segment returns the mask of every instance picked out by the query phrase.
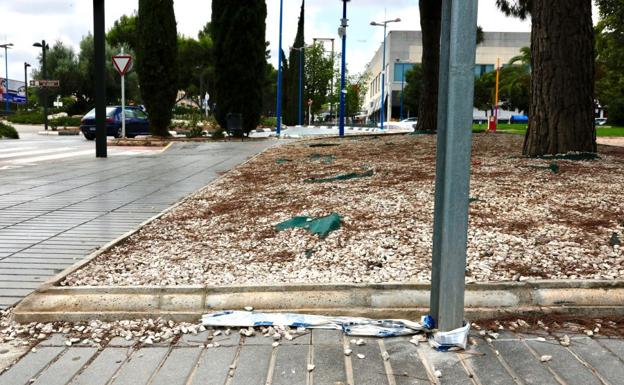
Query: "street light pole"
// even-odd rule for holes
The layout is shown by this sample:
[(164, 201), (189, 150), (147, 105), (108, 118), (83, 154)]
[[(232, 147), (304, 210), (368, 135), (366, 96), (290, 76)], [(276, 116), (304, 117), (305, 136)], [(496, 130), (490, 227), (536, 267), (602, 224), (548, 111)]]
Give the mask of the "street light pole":
[(401, 21), (400, 17), (392, 20), (387, 20), (379, 23), (374, 21), (369, 24), (372, 26), (379, 26), (383, 27), (384, 31), (383, 47), (382, 60), (382, 73), (381, 71), (382, 78), (381, 101), (380, 119), (381, 123), (381, 130), (384, 130), (385, 114), (385, 100), (386, 66), (386, 47), (387, 25), (390, 23), (395, 22), (399, 22)]
[(281, 133), (282, 117), (282, 56), (282, 45), (283, 23), (283, 0), (280, 0), (279, 32), (278, 58), (278, 69), (277, 90), (276, 123), (276, 133), (279, 138)]
[(5, 109), (7, 116), (9, 113), (9, 98), (8, 100), (9, 92), (9, 84), (8, 63), (8, 49), (14, 45), (11, 43), (7, 43), (5, 44), (0, 45), (0, 48), (4, 48), (5, 52), (5, 93), (4, 97), (5, 101)]
[(334, 79), (335, 57), (335, 38), (314, 38), (312, 42), (316, 43), (316, 41), (331, 41), (331, 59), (332, 73), (330, 89), (330, 117), (334, 123), (334, 106), (333, 99), (335, 90), (334, 89)]
[[(40, 43), (38, 42), (32, 45), (35, 47), (38, 47), (42, 49), (42, 72), (44, 80), (47, 80), (46, 54), (46, 52), (49, 48), (44, 39)], [(48, 107), (47, 98), (48, 94), (47, 87), (43, 87), (43, 101), (44, 127), (47, 132), (48, 129)]]
[(342, 39), (342, 46), (341, 69), (341, 81), (340, 104), (339, 136), (344, 138), (345, 132), (345, 114), (346, 88), (346, 47), (347, 35), (346, 33), (348, 25), (347, 12), (347, 3), (351, 0), (341, 0), (343, 3), (343, 17), (341, 21), (341, 26), (339, 30), (339, 34)]
[(31, 66), (29, 63), (25, 62), (24, 65), (24, 69), (25, 89), (25, 108), (27, 111), (28, 107), (28, 76), (27, 71), (30, 66)]
[(402, 121), (404, 118), (404, 91), (405, 71), (405, 67), (404, 63), (400, 63), (400, 59), (397, 58), (396, 62), (401, 65), (401, 87), (400, 108), (400, 120)]

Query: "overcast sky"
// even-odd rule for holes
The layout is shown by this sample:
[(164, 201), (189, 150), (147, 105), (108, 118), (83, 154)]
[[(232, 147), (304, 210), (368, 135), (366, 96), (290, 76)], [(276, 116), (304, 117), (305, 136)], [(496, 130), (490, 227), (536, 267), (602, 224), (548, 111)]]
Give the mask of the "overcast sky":
[[(0, 44), (7, 42), (15, 44), (15, 48), (9, 51), (9, 74), (11, 79), (23, 79), (23, 65), (25, 61), (37, 66), (37, 58), (41, 50), (32, 46), (33, 42), (45, 39), (51, 43), (59, 40), (74, 47), (77, 52), (80, 39), (92, 30), (92, 0), (0, 0)], [(354, 0), (349, 3), (349, 24), (347, 56), (349, 70), (354, 73), (362, 71), (383, 39), (382, 28), (369, 26), (370, 21), (401, 17), (403, 22), (391, 25), (394, 30), (419, 30), (418, 0)], [(335, 0), (306, 0), (306, 41), (310, 43), (313, 37), (337, 38), (337, 29), (342, 13), (342, 2)], [(211, 17), (211, 4), (209, 0), (174, 0), (179, 33), (193, 37)], [(513, 18), (507, 18), (496, 9), (494, 0), (479, 0), (479, 24), (487, 31), (530, 31), (530, 24)], [(266, 39), (271, 42), (272, 62), (277, 68), (277, 58), (279, 10), (279, 0), (267, 0), (268, 14)], [(288, 48), (293, 42), (301, 0), (284, 0), (284, 49)], [(121, 15), (133, 13), (138, 6), (138, 0), (106, 0), (106, 24), (108, 30)], [(4, 53), (1, 49), (0, 77), (5, 77)]]

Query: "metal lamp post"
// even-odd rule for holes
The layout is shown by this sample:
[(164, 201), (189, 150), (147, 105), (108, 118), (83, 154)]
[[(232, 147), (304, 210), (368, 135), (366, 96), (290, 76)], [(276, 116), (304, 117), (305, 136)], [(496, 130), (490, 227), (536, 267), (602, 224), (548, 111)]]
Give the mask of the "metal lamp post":
[(281, 133), (282, 117), (282, 76), (283, 78), (282, 69), (282, 46), (283, 24), (283, 0), (280, 0), (279, 32), (278, 62), (277, 94), (276, 119), (276, 133), (279, 138)]
[[(45, 40), (42, 40), (39, 44), (39, 42), (33, 44), (34, 47), (42, 48), (42, 74), (45, 81), (47, 78), (46, 55), (47, 50), (49, 49), (49, 45), (47, 45)], [(44, 120), (44, 125), (46, 132), (48, 129), (48, 118), (47, 87), (43, 87), (43, 98)]]
[(334, 119), (334, 105), (333, 101), (334, 95), (334, 78), (333, 74), (335, 63), (334, 64), (335, 56), (335, 38), (314, 38), (313, 41), (315, 43), (318, 41), (330, 41), (332, 46), (331, 55), (332, 75), (331, 79), (330, 92), (330, 116), (333, 123)]
[(405, 72), (405, 64), (400, 62), (400, 58), (396, 58), (396, 63), (401, 65), (401, 84), (400, 105), (400, 120), (404, 120), (404, 92)]
[(31, 67), (30, 63), (24, 62), (24, 69), (25, 89), (25, 103), (26, 111), (28, 108), (28, 76), (27, 72), (29, 67)]
[(8, 97), (9, 89), (9, 84), (8, 63), (8, 49), (9, 49), (14, 45), (11, 43), (8, 43), (0, 45), (0, 48), (4, 48), (5, 52), (5, 81), (6, 85), (4, 98), (5, 100), (5, 109), (7, 116), (9, 113), (9, 101)]
[(385, 114), (385, 87), (386, 79), (385, 81), (386, 73), (386, 46), (387, 24), (395, 22), (399, 22), (402, 20), (399, 18), (395, 18), (397, 19), (382, 21), (384, 22), (376, 22), (374, 21), (369, 24), (372, 26), (379, 26), (384, 28), (383, 52), (382, 55), (382, 79), (381, 102), (380, 120), (381, 122), (381, 130), (384, 130)]
[(347, 11), (347, 3), (351, 0), (341, 0), (343, 3), (343, 17), (341, 21), (341, 25), (339, 29), (339, 35), (342, 40), (341, 72), (340, 112), (339, 127), (339, 136), (344, 138), (345, 130), (345, 115), (346, 89), (346, 46), (347, 36), (346, 31), (348, 26)]

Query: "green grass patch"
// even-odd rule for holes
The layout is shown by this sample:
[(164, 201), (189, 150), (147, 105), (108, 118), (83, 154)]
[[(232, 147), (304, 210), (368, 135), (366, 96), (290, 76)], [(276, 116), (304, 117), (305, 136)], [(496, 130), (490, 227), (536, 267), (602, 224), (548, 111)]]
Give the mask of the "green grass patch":
[(0, 138), (17, 139), (19, 139), (19, 135), (13, 126), (0, 122)]
[[(620, 127), (599, 126), (597, 129), (597, 137), (624, 137), (624, 127)], [(497, 130), (497, 131), (501, 132), (524, 135), (526, 133), (527, 127), (526, 125), (518, 124), (499, 124)], [(481, 133), (487, 131), (487, 125), (483, 124), (484, 125), (473, 124), (473, 133)]]
[(602, 127), (597, 127), (597, 136), (600, 137), (623, 137), (624, 135), (624, 127), (616, 127), (600, 126)]

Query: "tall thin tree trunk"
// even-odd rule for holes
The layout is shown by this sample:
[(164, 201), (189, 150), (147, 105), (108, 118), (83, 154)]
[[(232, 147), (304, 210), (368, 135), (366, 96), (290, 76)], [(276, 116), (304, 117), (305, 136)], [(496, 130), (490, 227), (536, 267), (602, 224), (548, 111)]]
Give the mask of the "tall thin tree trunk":
[(421, 20), (422, 42), (423, 49), (422, 60), (422, 90), (419, 103), (419, 110), (417, 126), (417, 130), (430, 130), (435, 131), (437, 126), (438, 91), (440, 51), (441, 9), (442, 0), (421, 0), (419, 4)]
[(594, 39), (592, 17), (591, 0), (539, 0), (533, 2), (532, 17), (532, 74), (529, 125), (524, 144), (523, 153), (529, 156), (535, 156), (561, 154), (573, 151), (586, 152), (597, 152), (596, 133), (594, 123)]

